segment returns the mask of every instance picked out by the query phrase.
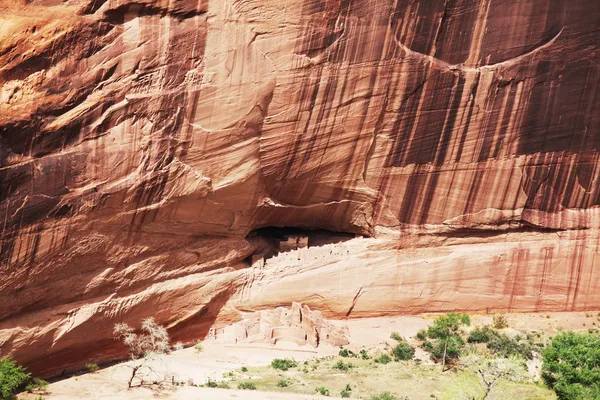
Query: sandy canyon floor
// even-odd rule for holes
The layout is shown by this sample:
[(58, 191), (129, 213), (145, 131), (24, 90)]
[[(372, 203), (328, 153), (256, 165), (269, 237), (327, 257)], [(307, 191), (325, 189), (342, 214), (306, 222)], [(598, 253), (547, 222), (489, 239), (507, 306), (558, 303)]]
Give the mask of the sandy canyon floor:
[[(26, 393), (19, 395), (18, 400), (45, 399), (61, 400), (74, 399), (106, 399), (123, 400), (146, 399), (315, 399), (324, 397), (314, 391), (316, 387), (325, 386), (331, 390), (331, 397), (336, 398), (347, 383), (353, 387), (352, 398), (368, 398), (385, 390), (414, 399), (443, 398), (446, 389), (456, 381), (458, 375), (451, 371), (441, 373), (438, 366), (428, 360), (428, 355), (417, 348), (416, 362), (395, 362), (385, 365), (376, 365), (370, 360), (353, 359), (354, 369), (346, 373), (331, 368), (337, 357), (339, 348), (324, 343), (317, 348), (281, 342), (276, 345), (236, 343), (222, 339), (206, 339), (201, 352), (192, 347), (172, 352), (152, 362), (152, 367), (158, 371), (166, 371), (178, 385), (167, 384), (160, 387), (139, 387), (127, 390), (128, 363), (112, 365), (94, 373), (82, 373), (51, 383), (45, 393)], [(397, 332), (409, 341), (413, 341), (417, 331), (429, 325), (435, 315), (422, 315), (335, 321), (331, 323), (348, 326), (351, 342), (346, 348), (358, 351), (365, 349), (372, 355), (394, 342), (389, 338), (391, 332)], [(523, 332), (540, 331), (549, 336), (561, 330), (586, 330), (600, 324), (597, 312), (581, 313), (508, 314), (509, 329)], [(554, 394), (540, 385), (531, 383), (506, 388), (505, 394), (495, 398), (554, 399)], [(274, 358), (294, 358), (300, 367), (284, 372), (275, 370), (268, 366)], [(190, 385), (204, 384), (208, 381), (229, 382), (231, 389), (199, 387)], [(493, 317), (486, 315), (474, 315), (471, 320), (474, 326), (491, 323)], [(256, 382), (258, 390), (237, 390), (237, 384), (242, 381)], [(276, 386), (281, 379), (290, 383), (286, 388)]]

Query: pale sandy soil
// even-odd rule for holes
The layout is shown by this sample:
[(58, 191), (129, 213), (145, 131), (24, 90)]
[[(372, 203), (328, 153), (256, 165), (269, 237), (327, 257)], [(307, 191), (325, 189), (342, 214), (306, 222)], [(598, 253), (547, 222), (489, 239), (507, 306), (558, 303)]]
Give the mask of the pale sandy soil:
[[(308, 346), (300, 347), (294, 344), (281, 343), (276, 346), (238, 344), (212, 340), (208, 340), (203, 343), (204, 351), (198, 352), (192, 348), (175, 351), (152, 363), (154, 369), (161, 372), (168, 371), (170, 377), (187, 384), (180, 386), (167, 385), (161, 390), (145, 388), (125, 389), (129, 370), (127, 362), (103, 369), (93, 374), (85, 374), (68, 378), (51, 384), (43, 398), (52, 400), (91, 399), (133, 400), (138, 399), (250, 399), (288, 399), (292, 400), (324, 398), (317, 395), (304, 395), (204, 388), (187, 386), (188, 381), (198, 384), (204, 383), (208, 380), (221, 381), (225, 373), (247, 366), (260, 366), (267, 365), (275, 358), (293, 358), (300, 362), (316, 358), (337, 354), (339, 349), (331, 346), (323, 345), (316, 349)], [(389, 340), (390, 332), (397, 332), (410, 341), (420, 329), (425, 328), (431, 323), (434, 315), (358, 319), (336, 322), (348, 325), (351, 344), (347, 347), (354, 350), (379, 348), (394, 341)], [(542, 330), (552, 335), (562, 329), (569, 330), (581, 330), (600, 326), (598, 312), (556, 313), (514, 314), (507, 315), (510, 328), (526, 331)], [(476, 316), (471, 317), (474, 325), (483, 325), (492, 321), (492, 316)], [(22, 394), (18, 398), (22, 400), (36, 399), (38, 395)], [(425, 359), (425, 354), (418, 353), (419, 358)]]
[[(103, 369), (95, 373), (76, 376), (53, 383), (48, 388), (49, 393), (43, 398), (60, 400), (73, 399), (123, 400), (144, 399), (228, 399), (232, 398), (245, 399), (311, 399), (317, 396), (268, 394), (259, 392), (189, 387), (186, 383), (190, 380), (195, 384), (204, 384), (207, 380), (222, 381), (224, 373), (246, 366), (257, 366), (268, 365), (275, 358), (293, 358), (300, 361), (337, 354), (338, 348), (324, 345), (316, 349), (309, 346), (300, 347), (294, 344), (282, 343), (276, 346), (262, 345), (239, 345), (206, 341), (203, 345), (203, 352), (198, 352), (193, 348), (175, 351), (151, 363), (152, 368), (160, 373), (166, 372), (177, 382), (185, 382), (186, 386), (173, 386), (169, 384), (165, 385), (163, 390), (155, 390), (144, 388), (126, 389), (126, 383), (130, 372), (129, 363), (123, 363)], [(33, 399), (37, 397), (25, 394), (18, 399)], [(161, 379), (154, 376), (149, 380)]]

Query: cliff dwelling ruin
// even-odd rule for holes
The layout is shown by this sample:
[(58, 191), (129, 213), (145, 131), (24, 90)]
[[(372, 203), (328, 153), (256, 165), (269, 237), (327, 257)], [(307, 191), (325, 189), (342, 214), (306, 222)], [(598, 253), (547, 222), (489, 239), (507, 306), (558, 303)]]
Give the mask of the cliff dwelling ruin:
[(291, 227), (266, 227), (254, 231), (249, 234), (247, 238), (258, 250), (247, 259), (248, 263), (255, 267), (261, 268), (271, 259), (276, 259), (280, 262), (287, 261), (295, 264), (299, 264), (306, 260), (312, 260), (335, 253), (333, 249), (337, 249), (336, 254), (341, 251), (336, 244), (344, 243), (358, 236), (351, 233), (336, 232), (320, 229), (314, 230)]

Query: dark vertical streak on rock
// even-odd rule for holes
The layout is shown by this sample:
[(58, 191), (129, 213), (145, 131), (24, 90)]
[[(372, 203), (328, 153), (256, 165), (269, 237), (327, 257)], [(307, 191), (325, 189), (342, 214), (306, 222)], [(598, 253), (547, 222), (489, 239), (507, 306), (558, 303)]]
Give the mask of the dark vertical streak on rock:
[(443, 165), (446, 161), (446, 156), (451, 138), (456, 134), (454, 130), (457, 116), (461, 109), (460, 106), (462, 100), (462, 96), (465, 84), (465, 79), (461, 74), (458, 78), (456, 85), (452, 93), (453, 98), (448, 110), (449, 116), (444, 128), (441, 139), (437, 144), (438, 153), (434, 163), (437, 165)]

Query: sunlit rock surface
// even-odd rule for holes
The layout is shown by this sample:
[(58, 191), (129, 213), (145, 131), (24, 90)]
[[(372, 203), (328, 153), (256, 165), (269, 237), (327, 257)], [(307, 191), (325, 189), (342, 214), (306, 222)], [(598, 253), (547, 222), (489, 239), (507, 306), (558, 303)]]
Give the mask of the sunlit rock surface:
[[(35, 372), (49, 374), (122, 355), (111, 333), (115, 321), (135, 324), (149, 315), (168, 327), (173, 338), (187, 342), (205, 336), (210, 328), (239, 320), (239, 313), (301, 302), (331, 318), (455, 310), (483, 311), (600, 309), (600, 3), (596, 0), (99, 0), (0, 0), (0, 353), (12, 355)], [(268, 240), (248, 233), (267, 226), (318, 228), (364, 236), (336, 244), (311, 246), (312, 255), (291, 266), (283, 254), (256, 266), (252, 260), (268, 246)]]

